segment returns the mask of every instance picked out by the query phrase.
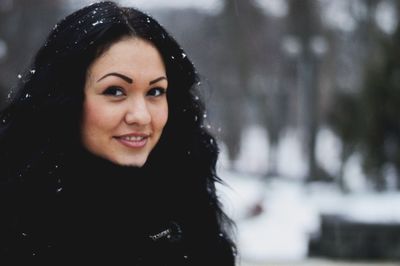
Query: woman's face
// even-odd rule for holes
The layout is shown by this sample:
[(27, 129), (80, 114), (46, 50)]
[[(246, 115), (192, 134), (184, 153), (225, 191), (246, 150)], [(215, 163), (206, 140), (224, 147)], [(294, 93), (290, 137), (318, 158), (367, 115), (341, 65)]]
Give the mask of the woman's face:
[(168, 107), (166, 93), (168, 82), (163, 61), (157, 49), (147, 41), (132, 37), (127, 37), (113, 44), (100, 57), (95, 60), (88, 70), (84, 91), (83, 116), (81, 128), (81, 136), (84, 147), (92, 153), (119, 165), (134, 166), (143, 166), (151, 152), (159, 140), (168, 118)]

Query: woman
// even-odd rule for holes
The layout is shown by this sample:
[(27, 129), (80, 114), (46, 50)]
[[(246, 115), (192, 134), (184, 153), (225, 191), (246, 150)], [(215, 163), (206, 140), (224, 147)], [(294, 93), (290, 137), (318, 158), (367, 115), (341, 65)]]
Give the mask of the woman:
[(202, 127), (203, 107), (194, 92), (199, 79), (191, 62), (172, 37), (152, 18), (135, 9), (120, 7), (112, 2), (100, 2), (78, 10), (61, 21), (51, 32), (46, 42), (37, 54), (32, 66), (21, 79), (20, 87), (7, 108), (2, 112), (0, 133), (1, 199), (3, 214), (1, 224), (0, 246), (1, 262), (19, 265), (50, 263), (54, 265), (74, 265), (99, 263), (141, 265), (235, 265), (234, 245), (227, 234), (231, 223), (222, 210), (215, 191), (215, 183), (219, 181), (215, 171), (218, 150), (214, 138)]

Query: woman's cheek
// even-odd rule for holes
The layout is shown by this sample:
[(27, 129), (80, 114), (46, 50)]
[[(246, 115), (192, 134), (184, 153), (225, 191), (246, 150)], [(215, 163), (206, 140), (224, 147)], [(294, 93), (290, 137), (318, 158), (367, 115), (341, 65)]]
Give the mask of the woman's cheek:
[(162, 112), (160, 112), (159, 123), (161, 128), (163, 129), (165, 126), (167, 122), (169, 114), (168, 111), (168, 106), (166, 102), (165, 105), (164, 104)]

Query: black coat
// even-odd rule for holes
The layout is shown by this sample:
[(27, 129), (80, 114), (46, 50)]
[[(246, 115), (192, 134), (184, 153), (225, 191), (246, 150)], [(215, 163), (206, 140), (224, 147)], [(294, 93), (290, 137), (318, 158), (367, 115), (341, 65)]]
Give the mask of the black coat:
[(7, 193), (1, 193), (7, 201), (7, 221), (3, 221), (0, 257), (0, 265), (94, 265), (98, 264), (115, 265), (161, 265), (165, 266), (194, 265), (234, 265), (231, 248), (223, 235), (216, 231), (216, 225), (200, 218), (210, 216), (200, 214), (208, 205), (195, 200), (188, 205), (192, 208), (184, 208), (189, 204), (175, 195), (185, 188), (180, 188), (170, 182), (171, 177), (156, 177), (145, 170), (121, 167), (82, 151), (78, 156), (66, 157), (60, 162), (55, 162), (50, 166), (42, 167), (38, 165), (26, 172), (22, 182), (7, 188)]

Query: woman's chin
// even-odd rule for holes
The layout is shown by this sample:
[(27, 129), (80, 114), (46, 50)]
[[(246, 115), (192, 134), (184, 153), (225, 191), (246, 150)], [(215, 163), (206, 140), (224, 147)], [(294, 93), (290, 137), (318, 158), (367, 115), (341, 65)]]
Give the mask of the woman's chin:
[(146, 160), (128, 160), (124, 159), (126, 160), (111, 160), (114, 164), (125, 167), (130, 167), (139, 168), (143, 167), (146, 162)]

